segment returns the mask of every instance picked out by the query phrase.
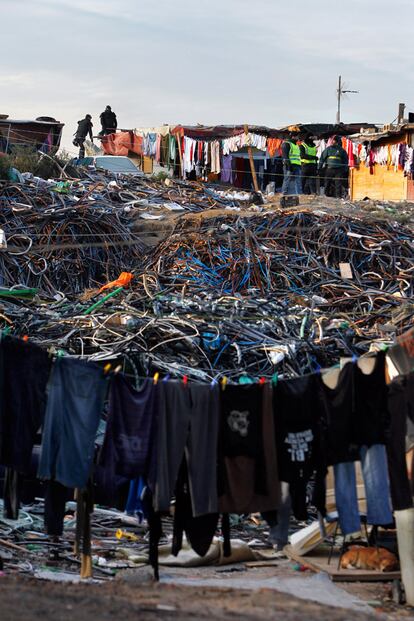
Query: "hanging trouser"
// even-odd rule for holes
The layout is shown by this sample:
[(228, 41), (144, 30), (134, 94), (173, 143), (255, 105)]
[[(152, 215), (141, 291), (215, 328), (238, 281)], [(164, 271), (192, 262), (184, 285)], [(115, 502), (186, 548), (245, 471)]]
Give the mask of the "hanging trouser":
[(4, 481), (4, 492), (3, 496), (4, 500), (4, 518), (11, 520), (17, 520), (19, 516), (20, 500), (20, 475), (13, 468), (5, 468)]
[(81, 555), (81, 578), (90, 578), (92, 574), (91, 539), (91, 514), (93, 511), (93, 489), (92, 480), (90, 479), (86, 488), (76, 490), (76, 502), (77, 500), (76, 519), (75, 547), (74, 552)]
[[(393, 519), (390, 498), (390, 493), (386, 453), (385, 446), (377, 444), (370, 447), (361, 447), (360, 451), (362, 472), (364, 481), (367, 505), (367, 523), (371, 525), (388, 525), (392, 523)], [(345, 535), (360, 531), (361, 524), (357, 493), (355, 467), (354, 462), (346, 462), (334, 465), (336, 505), (339, 517), (341, 532)]]
[(60, 537), (63, 533), (64, 520), (66, 505), (66, 503), (70, 494), (69, 489), (55, 481), (47, 481), (45, 484), (45, 503), (44, 518), (45, 528), (48, 535), (54, 537)]
[(218, 388), (204, 385), (192, 385), (184, 386), (182, 382), (171, 381), (159, 384), (159, 411), (157, 427), (158, 440), (157, 455), (157, 467), (155, 476), (150, 475), (150, 487), (154, 496), (154, 509), (158, 512), (168, 511), (175, 487), (183, 457), (186, 456), (193, 514), (195, 516), (218, 512), (216, 463), (219, 416)]
[(269, 539), (278, 551), (283, 550), (284, 546), (288, 544), (288, 539), (291, 510), (291, 501), (289, 489), (289, 483), (281, 481), (281, 497), (280, 504), (277, 510), (273, 511), (262, 512), (262, 517), (268, 524), (270, 528)]

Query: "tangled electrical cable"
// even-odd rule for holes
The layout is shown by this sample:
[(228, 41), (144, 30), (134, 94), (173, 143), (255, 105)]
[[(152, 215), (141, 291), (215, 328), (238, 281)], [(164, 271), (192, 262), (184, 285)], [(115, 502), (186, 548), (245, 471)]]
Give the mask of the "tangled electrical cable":
[[(337, 363), (340, 356), (362, 355), (373, 346), (392, 342), (393, 337), (414, 324), (414, 243), (411, 228), (363, 214), (326, 212), (309, 208), (278, 210), (254, 207), (248, 215), (219, 211), (216, 216), (210, 209), (239, 206), (238, 200), (199, 184), (172, 181), (167, 184), (143, 177), (124, 178), (88, 171), (87, 178), (65, 186), (42, 183), (33, 179), (22, 185), (6, 185), (0, 193), (0, 225), (6, 233), (8, 249), (0, 255), (4, 291), (0, 289), (0, 321), (19, 334), (29, 334), (35, 341), (90, 359), (121, 364), (124, 371), (136, 380), (157, 370), (168, 376), (187, 376), (207, 383), (224, 375), (234, 381), (242, 375), (250, 378), (271, 377), (276, 372), (288, 376), (303, 374)], [(158, 210), (182, 204), (185, 211), (210, 211), (209, 218), (172, 218), (169, 235), (153, 248), (145, 244), (145, 233), (133, 232), (137, 214), (150, 205)], [(101, 294), (98, 288), (127, 269), (135, 274), (130, 286)]]

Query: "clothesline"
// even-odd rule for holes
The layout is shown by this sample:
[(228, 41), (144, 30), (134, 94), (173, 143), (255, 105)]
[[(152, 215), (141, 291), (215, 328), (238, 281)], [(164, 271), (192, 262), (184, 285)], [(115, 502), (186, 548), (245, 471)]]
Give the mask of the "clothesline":
[[(107, 374), (98, 365), (63, 356), (52, 359), (48, 352), (33, 344), (7, 336), (0, 343), (3, 406), (0, 410), (0, 463), (23, 473), (27, 471), (37, 429), (42, 426), (42, 439), (38, 475), (41, 479), (55, 480), (67, 487), (85, 488), (91, 472), (96, 434), (103, 415), (106, 394), (109, 388), (109, 406), (103, 444), (96, 461), (109, 487), (117, 475), (132, 479), (144, 475), (152, 493), (150, 522), (152, 542), (157, 541), (157, 515), (168, 510), (174, 493), (176, 528), (196, 528), (197, 519), (207, 515), (201, 527), (203, 544), (189, 537), (194, 549), (203, 556), (209, 547), (209, 532), (214, 535), (219, 513), (242, 513), (276, 510), (280, 499), (279, 481), (289, 483), (293, 510), (297, 519), (307, 519), (306, 485), (316, 472), (315, 506), (323, 513), (325, 502), (324, 482), (327, 466), (334, 465), (335, 484), (343, 493), (337, 495), (337, 506), (343, 534), (355, 532), (359, 525), (359, 514), (352, 481), (353, 462), (361, 460), (365, 480), (370, 524), (389, 524), (392, 520), (392, 510), (413, 506), (405, 464), (400, 458), (404, 427), (402, 423), (414, 389), (414, 374), (388, 391), (386, 379), (385, 352), (376, 353), (373, 369), (366, 373), (351, 361), (340, 371), (337, 387), (329, 387), (318, 373), (292, 379), (221, 387), (178, 381), (155, 381), (147, 378), (139, 388), (134, 388), (122, 374)], [(19, 372), (24, 374), (24, 384), (19, 383)]]

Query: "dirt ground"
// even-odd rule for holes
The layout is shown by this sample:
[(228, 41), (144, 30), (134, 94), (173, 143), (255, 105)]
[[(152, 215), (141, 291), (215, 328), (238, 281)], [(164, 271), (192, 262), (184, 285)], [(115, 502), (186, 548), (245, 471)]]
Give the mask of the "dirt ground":
[[(72, 621), (76, 619), (92, 621), (104, 621), (108, 619), (127, 621), (160, 619), (165, 621), (213, 619), (223, 621), (238, 619), (242, 621), (262, 621), (271, 619), (287, 621), (340, 621), (377, 619), (414, 619), (414, 611), (394, 604), (389, 599), (390, 585), (386, 583), (351, 583), (338, 585), (353, 599), (365, 602), (365, 611), (327, 606), (272, 589), (260, 587), (271, 578), (296, 576), (299, 591), (302, 581), (316, 575), (306, 571), (306, 576), (296, 573), (288, 560), (273, 568), (246, 568), (241, 564), (224, 568), (211, 567), (185, 569), (161, 568), (161, 583), (153, 583), (151, 570), (147, 567), (127, 572), (114, 580), (96, 584), (76, 584), (48, 582), (19, 575), (0, 576), (0, 621), (24, 621), (29, 618), (34, 621)], [(220, 580), (220, 587), (202, 586), (188, 586), (178, 583), (184, 580), (196, 583), (200, 579), (207, 584), (213, 578)], [(234, 583), (258, 581), (255, 589), (233, 588)]]
[(356, 621), (372, 618), (371, 615), (329, 607), (301, 600), (292, 596), (265, 589), (257, 591), (235, 591), (230, 588), (220, 589), (147, 584), (137, 585), (112, 582), (101, 585), (81, 585), (59, 584), (16, 577), (2, 577), (0, 583), (0, 618), (4, 621), (40, 620), (45, 621), (71, 621), (75, 619), (93, 621), (104, 621), (108, 619), (127, 621), (161, 619), (167, 621), (213, 619), (224, 621), (238, 619), (245, 621), (257, 621), (275, 619), (290, 621), (316, 620), (321, 621), (345, 621), (351, 618)]

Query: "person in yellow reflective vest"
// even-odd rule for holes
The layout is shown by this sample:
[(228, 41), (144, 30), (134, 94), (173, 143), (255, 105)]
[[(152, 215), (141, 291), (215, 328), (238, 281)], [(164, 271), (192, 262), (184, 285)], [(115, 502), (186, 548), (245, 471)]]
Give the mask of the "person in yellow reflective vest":
[(308, 136), (300, 145), (302, 172), (302, 190), (304, 194), (317, 194), (317, 149), (312, 138)]
[(292, 138), (285, 140), (282, 144), (283, 172), (284, 174), (282, 189), (282, 195), (296, 195), (301, 193), (301, 159), (300, 148), (297, 142), (297, 137), (292, 137)]

